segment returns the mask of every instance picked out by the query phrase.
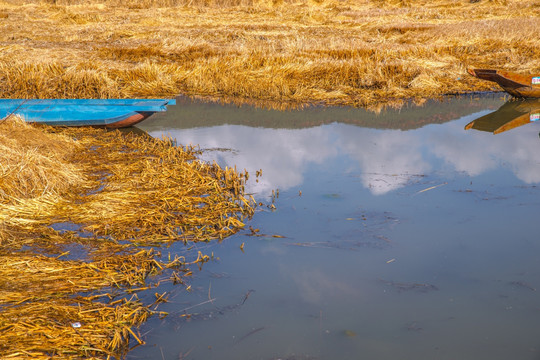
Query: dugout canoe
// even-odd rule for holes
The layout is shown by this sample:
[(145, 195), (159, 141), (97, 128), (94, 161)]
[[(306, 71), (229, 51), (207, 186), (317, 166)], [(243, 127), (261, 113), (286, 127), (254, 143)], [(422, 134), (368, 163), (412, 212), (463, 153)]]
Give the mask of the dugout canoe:
[(534, 75), (524, 75), (506, 71), (487, 69), (468, 69), (469, 74), (480, 79), (491, 81), (496, 83), (505, 91), (514, 97), (523, 98), (540, 98), (540, 74)]
[(466, 130), (472, 129), (489, 132), (497, 134), (534, 122), (540, 121), (540, 99), (525, 99), (523, 100), (512, 100), (504, 104), (497, 110), (472, 121), (465, 126)]
[(167, 106), (176, 104), (175, 99), (47, 99), (0, 99), (0, 120), (10, 115), (17, 115), (23, 118), (26, 122), (59, 126), (86, 126), (112, 128), (130, 127), (146, 119), (156, 112), (163, 112), (167, 110)]

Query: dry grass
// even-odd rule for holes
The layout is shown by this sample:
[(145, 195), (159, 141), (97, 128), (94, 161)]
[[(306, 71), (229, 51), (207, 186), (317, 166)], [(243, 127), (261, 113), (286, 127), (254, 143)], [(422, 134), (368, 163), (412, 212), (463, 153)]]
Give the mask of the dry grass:
[[(94, 293), (98, 290), (120, 288), (124, 286), (144, 285), (143, 275), (149, 275), (159, 269), (151, 253), (143, 252), (137, 254), (118, 256), (89, 263), (74, 260), (70, 261), (24, 253), (14, 254), (2, 253), (0, 257), (0, 270), (2, 274), (0, 300), (3, 307), (0, 319), (0, 353), (3, 358), (70, 358), (74, 356), (97, 357), (116, 356), (127, 351), (130, 336), (140, 340), (132, 328), (142, 324), (153, 312), (134, 297), (130, 299), (123, 297), (116, 301), (109, 301), (113, 295), (107, 294), (77, 296), (78, 293)], [(81, 327), (73, 327), (78, 322)]]
[[(146, 246), (142, 250), (135, 245), (159, 245), (179, 240), (187, 242), (221, 239), (236, 232), (244, 226), (243, 219), (253, 214), (255, 203), (244, 195), (245, 176), (232, 169), (221, 169), (218, 165), (199, 162), (192, 150), (174, 146), (170, 140), (96, 129), (73, 129), (35, 128), (14, 117), (0, 122), (0, 247), (0, 357), (13, 359), (42, 358), (68, 359), (73, 358), (119, 358), (128, 351), (130, 344), (143, 342), (135, 328), (155, 312), (136, 298), (136, 293), (165, 281), (181, 283), (190, 266), (208, 261), (209, 257), (199, 253), (187, 259), (174, 256), (166, 261), (161, 260), (160, 253)], [(72, 327), (73, 323), (80, 323), (82, 327)]]
[(81, 183), (82, 175), (75, 166), (66, 161), (67, 155), (81, 147), (71, 139), (51, 135), (26, 125), (22, 119), (16, 117), (12, 117), (0, 124), (1, 131), (0, 136), (0, 204), (10, 203), (14, 199), (33, 199), (40, 196), (45, 196), (59, 192), (65, 192), (71, 187)]
[(179, 93), (248, 102), (258, 100), (292, 103), (319, 102), (330, 104), (351, 104), (361, 106), (393, 102), (408, 98), (428, 98), (444, 94), (493, 89), (492, 85), (469, 77), (464, 70), (469, 66), (501, 68), (523, 72), (540, 72), (540, 47), (536, 32), (540, 6), (534, 0), (448, 0), (426, 1), (394, 0), (157, 0), (135, 1), (60, 0), (47, 3), (15, 0), (4, 1), (0, 6), (0, 49), (0, 78), (3, 84), (0, 97), (93, 97), (97, 98), (174, 96)]

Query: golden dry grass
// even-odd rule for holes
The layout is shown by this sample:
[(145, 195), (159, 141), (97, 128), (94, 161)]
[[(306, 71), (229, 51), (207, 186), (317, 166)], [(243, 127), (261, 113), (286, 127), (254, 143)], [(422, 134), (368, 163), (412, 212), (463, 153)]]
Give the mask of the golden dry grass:
[[(252, 216), (255, 202), (244, 194), (245, 175), (231, 169), (222, 169), (218, 165), (199, 162), (193, 150), (175, 146), (171, 140), (97, 129), (57, 129), (48, 127), (36, 128), (15, 117), (0, 121), (0, 279), (0, 357), (9, 359), (119, 358), (128, 351), (130, 345), (144, 342), (135, 328), (156, 312), (136, 298), (136, 293), (165, 281), (181, 283), (190, 266), (208, 261), (209, 257), (200, 253), (193, 254), (190, 259), (174, 257), (161, 261), (160, 253), (148, 247), (176, 241), (193, 242), (224, 238), (244, 227), (243, 219)], [(60, 224), (60, 230), (54, 230), (54, 224)], [(82, 327), (72, 327), (73, 323), (80, 323)]]
[[(74, 356), (97, 357), (115, 356), (126, 352), (130, 337), (141, 340), (133, 328), (144, 322), (153, 312), (135, 298), (128, 299), (124, 297), (115, 302), (108, 301), (109, 294), (76, 296), (80, 292), (93, 292), (105, 288), (118, 288), (124, 285), (144, 285), (144, 279), (140, 273), (151, 274), (154, 269), (147, 267), (152, 260), (152, 254), (142, 252), (138, 254), (117, 256), (90, 263), (79, 261), (70, 261), (24, 253), (12, 254), (0, 253), (0, 270), (2, 274), (0, 300), (3, 308), (0, 318), (0, 353), (3, 358), (70, 358)], [(77, 323), (81, 324), (80, 328), (72, 326)]]
[(204, 96), (245, 102), (259, 100), (289, 103), (321, 102), (328, 104), (351, 104), (360, 106), (394, 102), (409, 98), (421, 99), (453, 93), (495, 89), (492, 85), (466, 75), (466, 66), (491, 67), (523, 72), (540, 72), (540, 45), (536, 34), (540, 5), (534, 0), (482, 0), (474, 3), (469, 0), (297, 0), (156, 0), (136, 1), (60, 0), (47, 3), (16, 0), (4, 0), (0, 5), (0, 78), (2, 82), (1, 97), (96, 97), (168, 97), (180, 94)]
[(0, 216), (5, 226), (10, 224), (31, 226), (66, 221), (81, 225), (81, 230), (89, 231), (98, 236), (111, 236), (118, 240), (140, 241), (146, 243), (169, 241), (204, 241), (224, 238), (243, 226), (241, 218), (252, 214), (252, 200), (244, 196), (244, 176), (237, 171), (198, 161), (193, 150), (172, 145), (171, 140), (154, 138), (98, 129), (45, 129), (36, 129), (20, 121), (9, 119), (0, 123), (0, 146), (4, 149), (0, 176)]
[(10, 203), (14, 199), (27, 199), (62, 192), (81, 182), (82, 175), (75, 166), (66, 161), (67, 155), (81, 147), (71, 139), (58, 136), (52, 136), (38, 129), (26, 126), (23, 120), (14, 116), (0, 124), (1, 131), (0, 136), (0, 204)]

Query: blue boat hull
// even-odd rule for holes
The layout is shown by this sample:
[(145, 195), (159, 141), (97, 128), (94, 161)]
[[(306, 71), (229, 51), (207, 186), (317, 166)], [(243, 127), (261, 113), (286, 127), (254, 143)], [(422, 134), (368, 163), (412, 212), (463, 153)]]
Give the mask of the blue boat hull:
[(27, 122), (44, 124), (56, 126), (89, 126), (113, 128), (128, 127), (140, 122), (157, 112), (166, 111), (168, 105), (175, 105), (177, 101), (166, 99), (0, 99), (0, 120), (10, 115), (19, 115)]

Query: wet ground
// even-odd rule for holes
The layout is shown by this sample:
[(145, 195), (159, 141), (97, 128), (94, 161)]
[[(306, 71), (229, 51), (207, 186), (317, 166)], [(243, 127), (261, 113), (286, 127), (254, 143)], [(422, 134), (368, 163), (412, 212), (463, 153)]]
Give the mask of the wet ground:
[[(218, 243), (200, 244), (195, 247), (215, 258), (189, 279), (190, 292), (180, 285), (159, 288), (169, 293), (169, 302), (159, 307), (170, 315), (163, 319), (153, 318), (142, 329), (147, 345), (132, 350), (127, 359), (416, 359), (540, 359), (540, 244), (538, 238), (540, 207), (540, 130), (534, 103), (511, 104), (496, 112), (506, 101), (499, 95), (455, 99), (375, 114), (356, 109), (316, 108), (281, 112), (228, 105), (195, 103), (182, 99), (164, 115), (154, 117), (139, 126), (153, 136), (169, 135), (183, 145), (198, 144), (204, 151), (203, 159), (250, 172), (248, 188), (263, 204), (243, 232)], [(177, 243), (166, 251), (182, 253), (187, 249)]]

